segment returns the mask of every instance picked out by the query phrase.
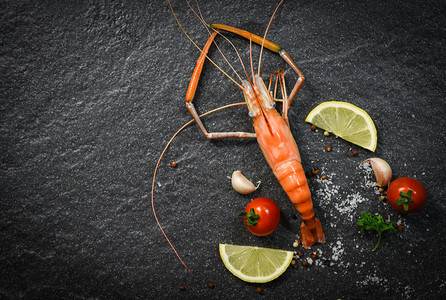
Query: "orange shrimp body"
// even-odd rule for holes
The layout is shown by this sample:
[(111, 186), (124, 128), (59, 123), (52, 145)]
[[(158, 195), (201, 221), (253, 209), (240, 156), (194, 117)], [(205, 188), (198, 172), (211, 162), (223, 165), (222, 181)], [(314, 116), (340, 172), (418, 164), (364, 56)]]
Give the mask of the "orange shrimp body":
[(303, 221), (301, 228), (302, 245), (307, 248), (318, 242), (321, 243), (325, 242), (325, 238), (320, 221), (315, 217), (311, 195), (303, 168), (301, 164), (301, 160), (298, 148), (290, 130), (287, 124), (274, 107), (274, 101), (268, 92), (260, 76), (256, 75), (254, 84), (250, 86), (246, 80), (244, 93), (248, 108), (253, 119), (256, 134), (258, 143), (270, 167), (281, 185), (298, 211)]

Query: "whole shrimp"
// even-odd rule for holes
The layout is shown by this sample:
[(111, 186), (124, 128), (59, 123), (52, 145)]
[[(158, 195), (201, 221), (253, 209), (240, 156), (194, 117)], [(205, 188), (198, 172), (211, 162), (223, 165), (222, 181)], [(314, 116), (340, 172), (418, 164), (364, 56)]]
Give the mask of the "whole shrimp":
[[(298, 148), (290, 130), (287, 114), (289, 107), (303, 84), (305, 79), (304, 75), (285, 50), (278, 45), (266, 39), (267, 32), (278, 8), (284, 0), (282, 0), (277, 6), (269, 22), (263, 38), (249, 32), (231, 26), (220, 24), (209, 24), (210, 36), (203, 49), (196, 45), (183, 30), (185, 34), (200, 51), (201, 53), (194, 70), (186, 95), (186, 107), (205, 136), (209, 139), (214, 139), (234, 137), (256, 137), (265, 158), (279, 182), (299, 213), (303, 221), (301, 225), (301, 234), (302, 244), (306, 249), (316, 243), (325, 243), (325, 236), (320, 222), (315, 216), (311, 195), (304, 171), (301, 163), (301, 159)], [(255, 133), (243, 132), (208, 132), (202, 122), (192, 102), (195, 94), (204, 63), (207, 59), (212, 62), (221, 71), (238, 85), (242, 89), (248, 109), (254, 125)], [(228, 31), (246, 38), (251, 42), (261, 45), (258, 72), (254, 75), (251, 49), (251, 78), (243, 66), (247, 79), (239, 84), (216, 65), (207, 55), (209, 49), (220, 30)], [(287, 97), (283, 72), (277, 72), (282, 90), (283, 111), (282, 116), (275, 110), (275, 100), (265, 85), (260, 75), (262, 53), (264, 47), (280, 55), (297, 74), (298, 78), (291, 93)], [(171, 5), (173, 15), (182, 29), (181, 25), (176, 17)]]

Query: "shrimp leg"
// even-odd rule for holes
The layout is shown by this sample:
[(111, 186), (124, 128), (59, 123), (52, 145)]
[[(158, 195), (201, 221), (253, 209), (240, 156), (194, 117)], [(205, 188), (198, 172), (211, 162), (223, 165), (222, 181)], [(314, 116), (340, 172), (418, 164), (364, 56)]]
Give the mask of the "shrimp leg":
[(199, 116), (192, 101), (193, 101), (197, 87), (198, 83), (208, 51), (214, 40), (219, 31), (215, 30), (210, 36), (208, 40), (202, 50), (199, 58), (196, 65), (190, 82), (187, 91), (185, 100), (186, 102), (186, 106), (188, 110), (206, 138), (211, 139), (231, 138), (235, 137), (240, 138), (256, 138), (256, 133), (240, 132), (215, 132), (209, 133), (206, 129)]
[(234, 33), (241, 36), (268, 49), (274, 52), (279, 54), (286, 63), (288, 63), (293, 70), (298, 76), (298, 78), (290, 94), (285, 102), (283, 106), (283, 110), (282, 117), (288, 125), (288, 118), (287, 113), (290, 106), (295, 97), (301, 88), (305, 80), (305, 77), (303, 73), (285, 50), (280, 46), (268, 40), (244, 30), (233, 27), (228, 25), (220, 24), (213, 23), (208, 26), (215, 29), (220, 29)]

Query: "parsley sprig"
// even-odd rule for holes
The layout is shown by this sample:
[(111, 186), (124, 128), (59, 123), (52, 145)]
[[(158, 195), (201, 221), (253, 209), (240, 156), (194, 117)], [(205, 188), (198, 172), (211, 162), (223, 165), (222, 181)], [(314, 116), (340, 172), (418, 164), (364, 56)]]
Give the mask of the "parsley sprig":
[(361, 218), (358, 222), (357, 224), (361, 227), (361, 233), (365, 230), (374, 230), (378, 232), (379, 237), (378, 241), (376, 245), (373, 249), (372, 251), (375, 251), (379, 245), (381, 240), (382, 234), (383, 231), (390, 230), (398, 231), (393, 227), (394, 223), (390, 222), (389, 223), (385, 221), (381, 215), (375, 216), (374, 216), (370, 213), (361, 213)]

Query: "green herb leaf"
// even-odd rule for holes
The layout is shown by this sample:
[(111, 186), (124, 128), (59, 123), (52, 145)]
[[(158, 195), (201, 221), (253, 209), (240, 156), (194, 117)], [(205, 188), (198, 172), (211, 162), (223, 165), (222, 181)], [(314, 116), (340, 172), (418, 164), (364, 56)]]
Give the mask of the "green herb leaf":
[(390, 230), (398, 231), (393, 227), (394, 223), (390, 222), (390, 223), (386, 222), (381, 215), (375, 216), (374, 216), (370, 213), (361, 213), (361, 218), (358, 222), (357, 224), (361, 227), (361, 233), (365, 230), (374, 230), (378, 233), (379, 237), (378, 242), (375, 247), (372, 251), (375, 251), (379, 245), (381, 240), (382, 234), (383, 231)]

